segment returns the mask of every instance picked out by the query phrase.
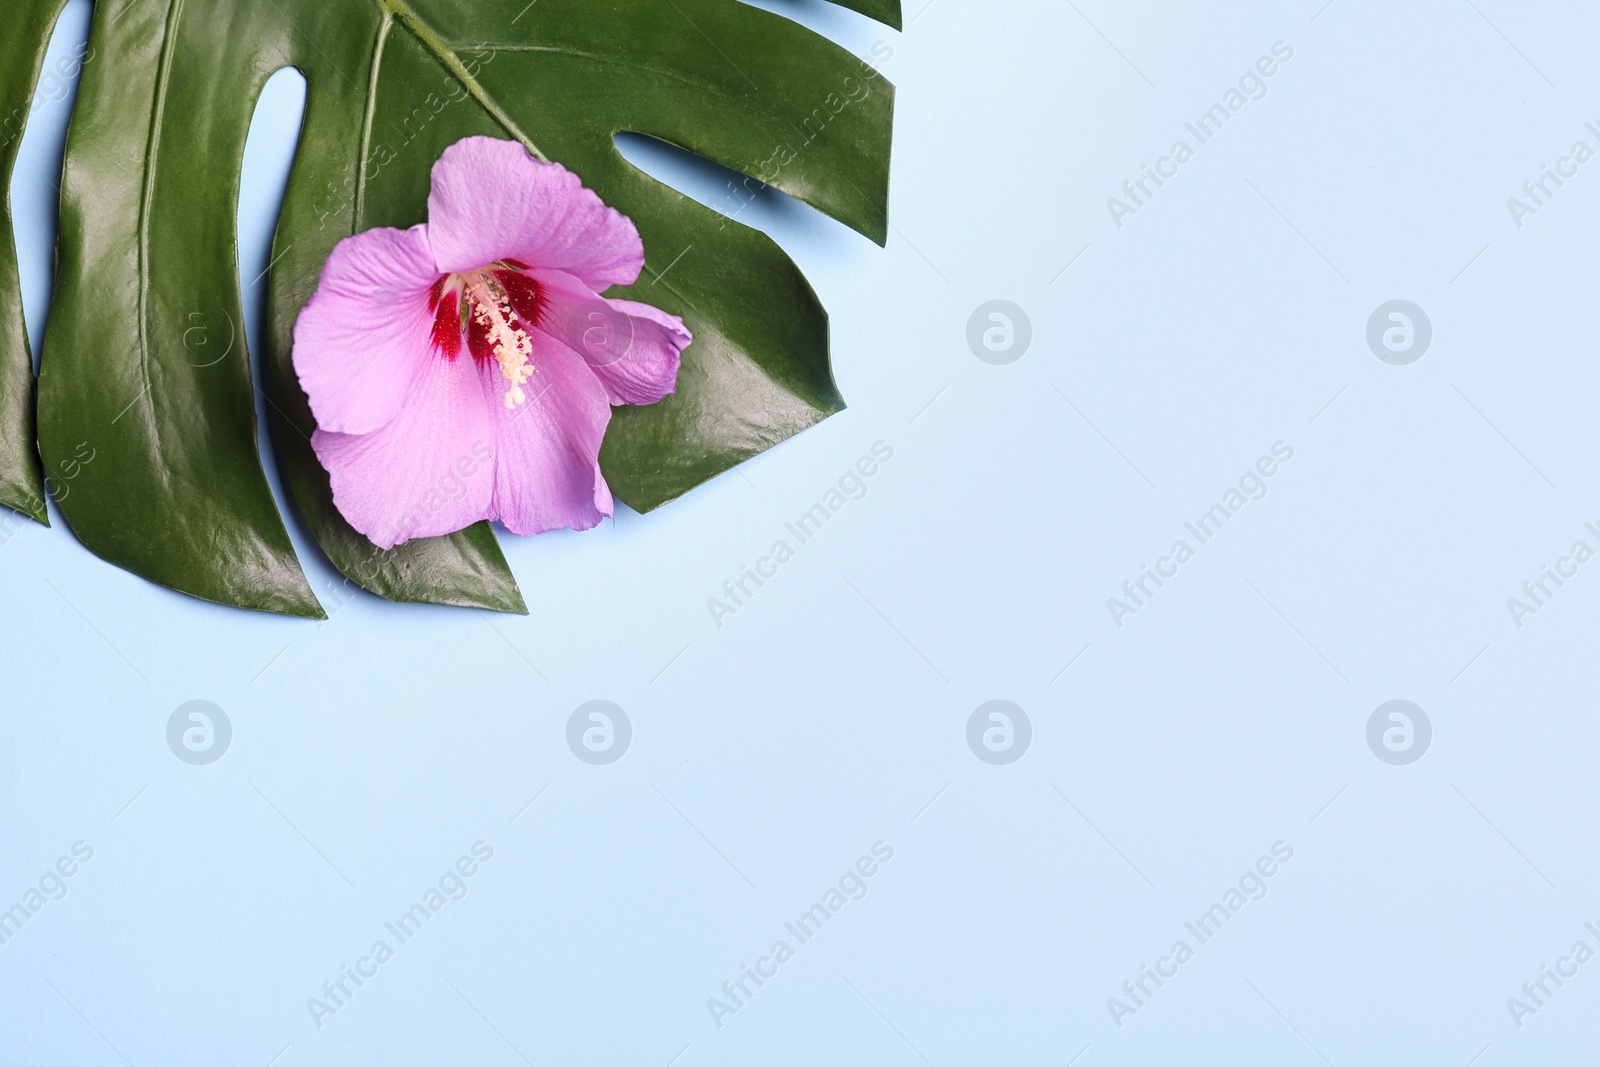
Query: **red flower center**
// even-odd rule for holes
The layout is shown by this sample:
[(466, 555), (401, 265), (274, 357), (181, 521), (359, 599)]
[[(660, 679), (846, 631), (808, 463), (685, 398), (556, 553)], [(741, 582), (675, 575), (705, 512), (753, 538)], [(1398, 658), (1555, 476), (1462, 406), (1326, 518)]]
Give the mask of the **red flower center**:
[(431, 338), (437, 350), (447, 361), (457, 359), (464, 341), (475, 360), (481, 363), (494, 359), (509, 385), (504, 404), (511, 409), (527, 400), (522, 387), (535, 372), (533, 332), (545, 310), (539, 284), (522, 272), (527, 266), (514, 261), (502, 261), (474, 271), (444, 275), (438, 278), (429, 293), (429, 307), (434, 316)]

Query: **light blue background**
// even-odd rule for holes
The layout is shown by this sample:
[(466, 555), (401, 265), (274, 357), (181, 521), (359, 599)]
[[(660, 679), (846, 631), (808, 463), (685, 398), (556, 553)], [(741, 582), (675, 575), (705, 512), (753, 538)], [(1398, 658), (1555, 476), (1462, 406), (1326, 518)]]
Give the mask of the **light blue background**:
[[(1600, 1031), (1600, 962), (1591, 962), (1518, 1028), (1505, 1003), (1600, 921), (1595, 647), (1600, 563), (1587, 566), (1519, 629), (1505, 603), (1600, 518), (1595, 321), (1600, 162), (1589, 164), (1519, 230), (1505, 202), (1600, 119), (1595, 13), (1577, 1), (1441, 0), (1207, 4), (912, 0), (903, 36), (817, 2), (769, 2), (865, 56), (884, 41), (898, 93), (891, 238), (886, 251), (781, 197), (744, 211), (803, 267), (832, 315), (835, 371), (851, 409), (646, 518), (624, 510), (597, 532), (504, 542), (533, 612), (526, 618), (398, 606), (348, 593), (296, 527), (301, 556), (332, 617), (322, 625), (218, 608), (163, 590), (92, 557), (62, 527), (7, 524), (0, 566), (7, 708), (0, 758), (0, 907), (9, 906), (80, 839), (95, 855), (0, 953), (0, 1064), (930, 1064), (1547, 1064), (1591, 1062)], [(1279, 40), (1295, 51), (1267, 87), (1119, 230), (1105, 204)], [(46, 314), (54, 183), (69, 101), (40, 105), (14, 190), (33, 332)], [(1280, 439), (1295, 454), (1251, 502), (1121, 629), (1105, 604)], [(495, 853), (453, 901), (319, 1029), (305, 1004), (480, 839)], [(243, 281), (262, 269), (302, 94), (294, 77), (275, 82), (258, 114), (242, 209)], [(894, 859), (720, 1029), (706, 1005), (879, 840)], [(706, 604), (880, 440), (894, 458), (734, 616), (715, 626)], [(1157, 958), (1279, 840), (1294, 858), (1140, 1009), (1116, 1025), (1106, 1001)], [(594, 768), (567, 749), (567, 716), (596, 697), (625, 707), (635, 735), (621, 762)], [(1366, 347), (1368, 315), (1396, 297), (1426, 309), (1435, 339), (1419, 363), (1391, 367)], [(194, 698), (226, 708), (235, 736), (219, 763), (189, 767), (166, 747), (167, 717)], [(967, 717), (996, 697), (1025, 708), (1035, 735), (1020, 763), (991, 767), (967, 748)], [(1368, 716), (1396, 697), (1425, 708), (1435, 736), (1419, 763), (1390, 767), (1367, 748)], [(1019, 363), (993, 367), (968, 350), (967, 317), (996, 297), (1026, 309), (1034, 341)], [(733, 207), (717, 177), (633, 145), (632, 157), (710, 203)], [(53, 49), (66, 55), (83, 35), (89, 5), (73, 0)]]

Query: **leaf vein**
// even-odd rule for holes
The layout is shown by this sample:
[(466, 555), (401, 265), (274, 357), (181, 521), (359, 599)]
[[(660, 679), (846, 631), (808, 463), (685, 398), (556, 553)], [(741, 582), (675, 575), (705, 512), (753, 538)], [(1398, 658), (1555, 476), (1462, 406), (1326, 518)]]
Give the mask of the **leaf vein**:
[[(167, 93), (175, 60), (178, 27), (182, 16), (185, 0), (174, 0), (168, 12), (156, 85), (145, 167), (142, 176), (143, 185), (137, 235), (138, 241), (139, 269), (137, 326), (139, 351), (138, 365), (144, 388), (139, 397), (147, 397), (151, 415), (149, 426), (159, 453), (160, 443), (160, 424), (154, 413), (157, 401), (150, 372), (151, 348), (149, 335), (150, 233), (161, 132), (164, 122)], [(170, 485), (170, 472), (159, 464), (157, 470), (164, 484)]]
[(367, 180), (367, 161), (370, 154), (372, 130), (376, 107), (381, 65), (388, 36), (394, 20), (393, 13), (385, 10), (382, 23), (379, 29), (368, 74), (368, 89), (359, 150), (357, 181), (352, 229), (358, 228), (364, 216), (364, 204)]

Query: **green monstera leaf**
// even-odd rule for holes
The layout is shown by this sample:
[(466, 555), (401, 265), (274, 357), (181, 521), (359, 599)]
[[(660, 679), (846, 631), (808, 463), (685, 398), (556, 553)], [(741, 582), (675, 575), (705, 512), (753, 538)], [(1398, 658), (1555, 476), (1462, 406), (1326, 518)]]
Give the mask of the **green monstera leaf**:
[[(43, 475), (35, 442), (33, 363), (23, 319), (20, 280), (13, 238), (10, 197), (7, 192), (0, 215), (0, 503), (48, 525)], [(8, 191), (51, 33), (66, 0), (16, 0), (5, 36), (0, 38), (0, 179)]]
[[(74, 473), (60, 508), (80, 540), (106, 559), (169, 586), (214, 601), (298, 615), (320, 615), (277, 513), (256, 447), (253, 384), (242, 338), (235, 227), (240, 163), (254, 104), (267, 78), (286, 65), (300, 69), (309, 85), (304, 127), (274, 246), (269, 293), (270, 398), (284, 477), (311, 532), (340, 572), (390, 599), (526, 610), (488, 524), (380, 551), (341, 520), (308, 442), (315, 425), (291, 367), (292, 327), (335, 243), (358, 230), (423, 222), (430, 166), (446, 146), (471, 133), (517, 139), (539, 156), (561, 162), (639, 226), (648, 260), (638, 285), (614, 291), (681, 315), (694, 333), (675, 394), (656, 406), (618, 409), (601, 458), (615, 495), (642, 511), (658, 506), (844, 407), (829, 370), (826, 314), (799, 270), (768, 238), (688, 199), (625, 162), (613, 138), (624, 131), (657, 138), (752, 176), (819, 209), (881, 244), (885, 238), (892, 89), (871, 67), (791, 20), (730, 0), (124, 0), (98, 5), (66, 154), (57, 288), (38, 381), (38, 441), (48, 471), (65, 462)], [(899, 0), (850, 0), (843, 5), (898, 26)], [(218, 333), (236, 341), (219, 355)]]

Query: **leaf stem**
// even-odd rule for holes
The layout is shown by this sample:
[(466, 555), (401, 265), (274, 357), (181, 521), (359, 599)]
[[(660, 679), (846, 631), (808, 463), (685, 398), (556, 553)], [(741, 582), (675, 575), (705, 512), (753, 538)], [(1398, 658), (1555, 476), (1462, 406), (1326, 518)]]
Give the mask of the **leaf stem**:
[(467, 91), (504, 129), (525, 146), (534, 157), (544, 162), (551, 162), (548, 158), (510, 116), (487, 93), (461, 60), (404, 0), (377, 0), (379, 7), (407, 28), (430, 53), (456, 77)]

